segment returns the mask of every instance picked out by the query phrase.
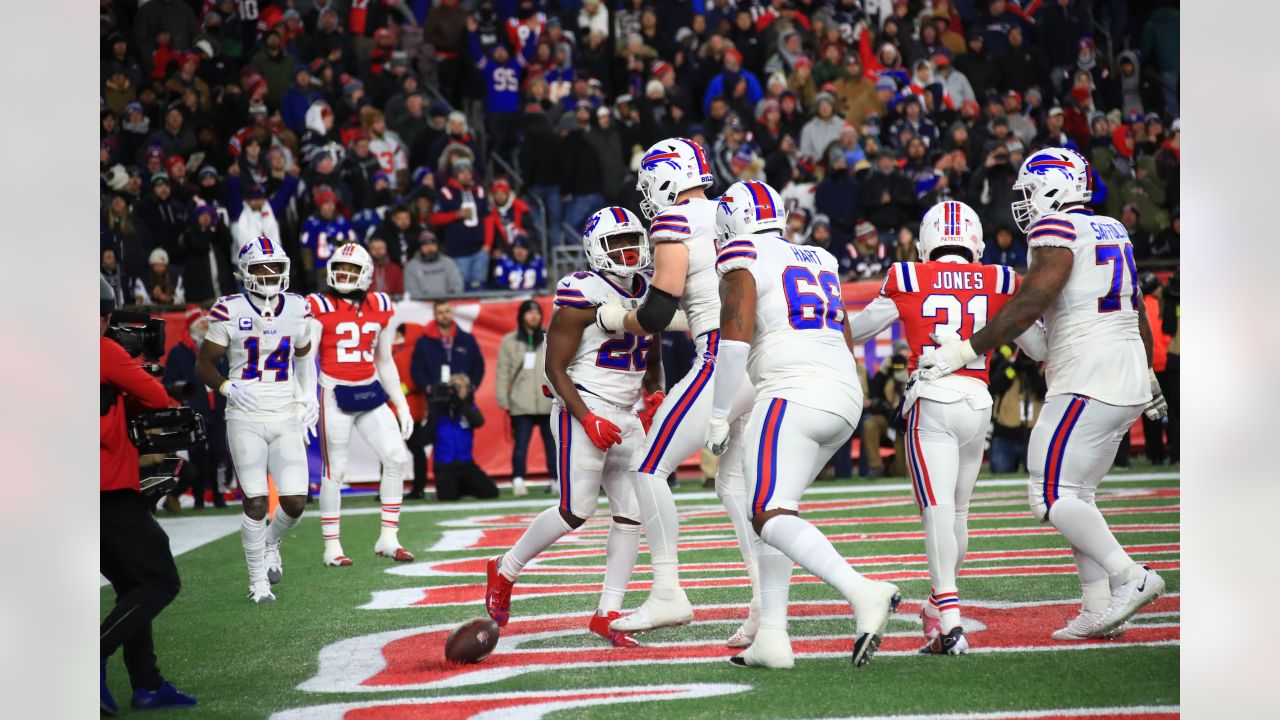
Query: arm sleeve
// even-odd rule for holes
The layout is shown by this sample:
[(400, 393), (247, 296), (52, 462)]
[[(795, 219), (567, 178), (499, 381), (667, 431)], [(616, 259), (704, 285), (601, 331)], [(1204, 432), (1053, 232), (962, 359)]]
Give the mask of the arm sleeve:
[(748, 343), (732, 340), (722, 340), (716, 360), (716, 379), (713, 397), (712, 418), (723, 419), (727, 417), (740, 386), (745, 379), (747, 361), (750, 347)]
[(162, 383), (148, 374), (128, 354), (120, 345), (110, 340), (102, 340), (100, 354), (101, 374), (104, 381), (116, 386), (131, 399), (150, 409), (161, 409), (169, 406), (169, 396)]
[[(405, 417), (407, 412), (407, 405), (398, 369), (392, 354), (392, 348), (395, 336), (395, 328), (389, 324), (383, 331), (378, 345), (376, 365), (376, 370), (380, 381), (399, 417)], [(312, 334), (318, 341), (320, 335)]]
[(863, 343), (871, 339), (887, 328), (899, 319), (899, 313), (896, 305), (889, 297), (882, 296), (875, 299), (860, 312), (853, 316), (849, 322), (851, 335), (855, 345)]

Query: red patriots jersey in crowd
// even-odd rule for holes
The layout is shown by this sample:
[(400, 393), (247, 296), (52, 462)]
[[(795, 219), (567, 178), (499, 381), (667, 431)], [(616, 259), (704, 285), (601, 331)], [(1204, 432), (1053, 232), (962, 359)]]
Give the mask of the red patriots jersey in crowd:
[[(1021, 279), (1009, 266), (938, 262), (914, 263), (900, 262), (891, 266), (882, 286), (881, 295), (893, 301), (897, 308), (904, 330), (904, 337), (910, 348), (909, 371), (915, 371), (920, 354), (938, 344), (929, 336), (933, 333), (954, 334), (966, 340), (984, 326), (1016, 292)], [(955, 373), (988, 382), (989, 351)]]
[(394, 311), (393, 302), (387, 294), (379, 292), (369, 292), (359, 307), (347, 300), (332, 295), (312, 294), (308, 296), (312, 314), (324, 328), (319, 347), (320, 370), (325, 376), (345, 382), (361, 382), (373, 379), (376, 375), (375, 360), (379, 335), (389, 324)]

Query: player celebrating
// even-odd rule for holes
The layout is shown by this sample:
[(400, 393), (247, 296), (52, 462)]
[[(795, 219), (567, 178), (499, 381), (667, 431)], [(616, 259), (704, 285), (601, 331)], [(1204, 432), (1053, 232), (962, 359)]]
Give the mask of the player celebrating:
[[(228, 398), (226, 414), (229, 451), (244, 496), (241, 535), (250, 579), (249, 598), (257, 604), (276, 601), (271, 585), (281, 578), (279, 544), (284, 534), (296, 525), (304, 509), (308, 487), (308, 469), (302, 425), (314, 423), (319, 410), (313, 394), (306, 397), (299, 389), (314, 383), (314, 363), (309, 356), (308, 322), (311, 316), (305, 299), (287, 291), (290, 261), (279, 244), (264, 236), (243, 245), (238, 252), (238, 276), (247, 293), (220, 298), (210, 311), (210, 324), (197, 360), (197, 374), (204, 383)], [(268, 472), (276, 484), (281, 504), (268, 522)], [(229, 377), (223, 377), (217, 368), (218, 361), (229, 352)]]
[(954, 372), (1022, 333), (1043, 316), (1048, 349), (1046, 401), (1030, 438), (1027, 464), (1031, 474), (1029, 500), (1036, 517), (1051, 522), (1072, 544), (1084, 595), (1080, 615), (1052, 636), (1056, 639), (1080, 639), (1111, 634), (1139, 609), (1154, 600), (1166, 585), (1157, 573), (1135, 563), (1116, 540), (1094, 502), (1094, 492), (1114, 459), (1121, 438), (1143, 410), (1154, 419), (1164, 416), (1166, 406), (1151, 367), (1151, 333), (1141, 299), (1131, 242), (1121, 222), (1093, 214), (1084, 206), (1092, 197), (1091, 171), (1084, 159), (1071, 149), (1051, 148), (1033, 154), (1024, 161), (1013, 188), (1024, 196), (1011, 204), (1016, 222), (1027, 233), (1032, 254), (1030, 269), (1018, 293), (968, 340), (949, 340), (919, 360), (926, 379)]
[[(310, 295), (312, 336), (319, 348), (320, 377), (323, 394), (319, 418), (323, 464), (320, 498), (321, 525), (324, 544), (323, 563), (328, 566), (351, 566), (352, 560), (346, 556), (340, 543), (341, 489), (347, 467), (350, 439), (353, 426), (376, 452), (381, 464), (381, 533), (374, 549), (376, 556), (391, 558), (398, 562), (410, 562), (415, 558), (398, 543), (398, 527), (403, 491), (403, 473), (408, 454), (404, 443), (414, 428), (392, 353), (395, 329), (390, 323), (395, 306), (386, 293), (368, 293), (375, 265), (366, 249), (351, 242), (338, 248), (327, 263), (327, 283), (333, 293)], [(316, 391), (315, 385), (303, 388), (312, 398)], [(388, 398), (395, 409), (394, 414), (387, 404)], [(309, 432), (314, 435), (314, 426), (308, 425)]]
[(741, 182), (730, 187), (720, 201), (717, 214), (718, 271), (722, 277), (721, 341), (718, 375), (705, 445), (715, 454), (724, 453), (731, 435), (729, 420), (737, 388), (749, 375), (758, 395), (745, 432), (746, 479), (753, 492), (750, 503), (762, 602), (759, 629), (751, 646), (731, 661), (738, 665), (789, 669), (795, 664), (785, 620), (793, 560), (840, 592), (852, 605), (858, 626), (852, 661), (857, 668), (867, 664), (877, 650), (889, 618), (901, 598), (895, 585), (869, 580), (851, 568), (817, 527), (798, 517), (799, 499), (837, 448), (851, 436), (861, 413), (863, 395), (858, 380), (835, 258), (822, 248), (794, 246), (781, 237), (786, 219), (772, 210), (783, 202), (774, 189), (760, 182)]
[[(610, 629), (610, 623), (619, 617), (623, 596), (636, 561), (641, 527), (629, 465), (661, 400), (662, 375), (660, 346), (653, 348), (649, 335), (610, 336), (595, 326), (595, 307), (612, 300), (634, 309), (640, 305), (651, 288), (644, 272), (650, 258), (643, 225), (631, 211), (611, 206), (595, 213), (585, 222), (584, 245), (592, 272), (575, 272), (558, 282), (547, 339), (545, 374), (555, 397), (553, 432), (558, 450), (560, 504), (541, 513), (507, 554), (489, 560), (486, 605), (489, 614), (500, 626), (508, 623), (512, 585), (525, 565), (554, 542), (579, 527), (594, 514), (602, 485), (609, 499), (612, 521), (606, 545), (606, 572), (598, 612), (592, 617), (588, 628), (620, 648), (639, 645), (629, 634)], [(643, 399), (645, 410), (639, 417), (632, 409)]]
[[(969, 502), (980, 470), (992, 403), (988, 386), (988, 355), (982, 355), (950, 376), (909, 385), (903, 408), (907, 421), (907, 456), (914, 497), (924, 523), (926, 552), (932, 584), (929, 602), (921, 607), (927, 643), (922, 653), (960, 655), (969, 648), (961, 623), (957, 578), (968, 544), (967, 526)], [(929, 209), (921, 223), (917, 247), (921, 263), (896, 263), (890, 267), (878, 297), (848, 323), (853, 344), (863, 343), (901, 319), (911, 352), (911, 371), (923, 350), (934, 346), (930, 335), (969, 337), (1017, 291), (1018, 276), (1009, 266), (976, 264), (984, 249), (981, 220), (967, 204), (948, 200)], [(1033, 358), (1044, 358), (1043, 330), (1035, 324), (1017, 341)]]
[[(602, 305), (596, 311), (596, 323), (612, 336), (624, 332), (642, 336), (680, 327), (671, 321), (682, 307), (696, 342), (697, 359), (687, 375), (671, 389), (671, 397), (659, 408), (654, 424), (634, 462), (635, 480), (654, 572), (651, 595), (638, 610), (613, 624), (616, 630), (630, 632), (687, 624), (693, 617), (692, 608), (678, 582), (677, 557), (677, 520), (674, 500), (665, 480), (686, 457), (699, 448), (710, 410), (717, 353), (720, 344), (718, 283), (714, 242), (716, 202), (707, 199), (705, 192), (715, 181), (702, 148), (692, 141), (675, 137), (652, 145), (641, 161), (637, 190), (642, 193), (641, 210), (652, 221), (649, 232), (654, 248), (654, 281), (646, 301), (636, 310), (614, 303)], [(716, 490), (731, 519), (753, 588), (752, 612), (743, 627), (730, 638), (729, 646), (742, 647), (750, 644), (758, 616), (758, 596), (750, 527), (745, 511), (746, 486), (742, 474), (741, 442), (733, 441), (717, 475)], [(749, 382), (739, 385), (729, 420), (744, 427), (754, 394)], [(779, 205), (760, 208), (771, 217), (784, 211)]]

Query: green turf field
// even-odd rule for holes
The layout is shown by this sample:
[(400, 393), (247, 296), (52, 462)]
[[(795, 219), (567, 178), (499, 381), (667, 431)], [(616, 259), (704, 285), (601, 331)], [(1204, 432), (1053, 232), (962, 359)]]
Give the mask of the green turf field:
[[(750, 593), (732, 531), (713, 494), (687, 482), (677, 496), (682, 515), (681, 579), (698, 611), (693, 626), (649, 633), (644, 649), (614, 649), (585, 629), (602, 579), (606, 518), (598, 517), (526, 568), (513, 596), (512, 617), (494, 654), (477, 666), (446, 666), (441, 647), (449, 628), (483, 614), (484, 559), (510, 545), (531, 516), (554, 501), (542, 495), (455, 507), (408, 501), (402, 514), (401, 540), (418, 561), (399, 566), (371, 555), (379, 524), (372, 498), (348, 499), (342, 527), (345, 550), (357, 562), (352, 568), (323, 568), (316, 504), (283, 547), (285, 571), (274, 605), (254, 606), (245, 598), (247, 580), (238, 534), (228, 535), (178, 557), (184, 590), (154, 628), (161, 669), (178, 687), (199, 697), (199, 706), (183, 715), (204, 718), (466, 718), (491, 709), (510, 717), (597, 718), (821, 718), (895, 715), (993, 717), (1009, 711), (1044, 711), (1005, 717), (1035, 717), (1108, 716), (1176, 717), (1179, 698), (1179, 480), (1176, 473), (1132, 474), (1107, 480), (1097, 498), (1118, 536), (1138, 560), (1156, 568), (1168, 582), (1168, 595), (1141, 613), (1122, 639), (1083, 645), (1053, 642), (1047, 635), (1075, 613), (1079, 590), (1069, 549), (1051, 527), (1033, 522), (1026, 509), (1026, 485), (1015, 478), (982, 478), (971, 509), (969, 557), (959, 588), (973, 653), (956, 659), (915, 655), (922, 642), (917, 611), (929, 591), (921, 528), (906, 480), (816, 482), (803, 510), (860, 572), (899, 583), (905, 599), (874, 662), (856, 671), (849, 662), (852, 622), (847, 605), (830, 589), (797, 567), (793, 576), (791, 633), (798, 664), (789, 672), (730, 666), (723, 642), (742, 620)], [(650, 578), (644, 546), (625, 607), (643, 602)], [(126, 716), (129, 688), (118, 652), (109, 665), (111, 687)], [(110, 588), (103, 588), (102, 614), (112, 599)]]

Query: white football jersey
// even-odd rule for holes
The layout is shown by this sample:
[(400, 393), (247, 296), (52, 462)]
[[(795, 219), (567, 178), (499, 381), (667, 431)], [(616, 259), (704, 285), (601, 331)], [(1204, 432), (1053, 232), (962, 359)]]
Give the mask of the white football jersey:
[[(619, 407), (630, 409), (640, 402), (643, 393), (642, 382), (646, 370), (648, 353), (652, 343), (651, 335), (638, 336), (627, 333), (610, 336), (593, 323), (583, 330), (581, 343), (567, 371), (580, 392), (591, 394)], [(638, 308), (648, 293), (651, 278), (643, 271), (626, 280), (617, 280), (593, 271), (579, 271), (566, 276), (557, 284), (553, 303), (556, 307), (593, 308), (607, 302), (619, 302), (628, 309)], [(639, 288), (630, 293), (629, 287)]]
[(308, 344), (309, 322), (312, 316), (307, 300), (300, 295), (284, 292), (268, 303), (271, 307), (260, 307), (244, 293), (220, 298), (210, 311), (210, 324), (205, 340), (227, 348), (230, 380), (238, 382), (248, 381), (262, 383), (258, 393), (263, 405), (261, 412), (251, 414), (230, 405), (226, 411), (227, 418), (265, 422), (299, 417), (303, 408), (300, 388), (294, 380), (292, 363), (295, 349)]
[(716, 272), (716, 251), (715, 234), (717, 201), (705, 199), (689, 199), (664, 211), (654, 218), (649, 230), (649, 237), (654, 245), (665, 242), (683, 242), (689, 250), (688, 272), (685, 287), (680, 299), (680, 307), (685, 311), (693, 338), (719, 328), (720, 322), (719, 278)]
[(1047, 395), (1080, 394), (1112, 405), (1127, 406), (1145, 404), (1151, 399), (1146, 356), (1139, 329), (1139, 315), (1144, 308), (1138, 284), (1132, 244), (1123, 225), (1115, 219), (1094, 215), (1084, 208), (1045, 215), (1034, 223), (1027, 233), (1032, 254), (1040, 247), (1062, 247), (1073, 251), (1074, 265), (1065, 287), (1044, 315), (1048, 357), (1046, 369)]
[[(754, 277), (757, 293), (755, 326), (748, 362), (748, 373), (759, 397), (778, 397), (845, 416), (861, 411), (863, 397), (854, 358), (843, 336), (846, 319), (837, 260), (823, 248), (793, 245), (777, 234), (756, 234), (735, 237), (722, 247), (717, 264), (720, 275), (736, 269), (748, 269)], [(850, 424), (858, 422), (855, 414)]]

